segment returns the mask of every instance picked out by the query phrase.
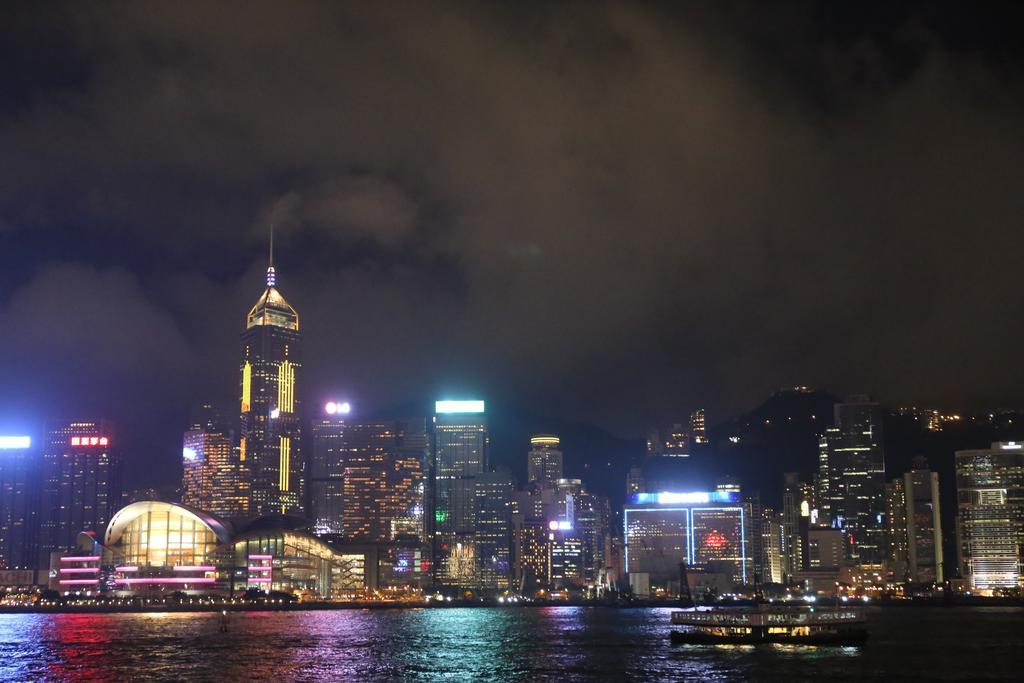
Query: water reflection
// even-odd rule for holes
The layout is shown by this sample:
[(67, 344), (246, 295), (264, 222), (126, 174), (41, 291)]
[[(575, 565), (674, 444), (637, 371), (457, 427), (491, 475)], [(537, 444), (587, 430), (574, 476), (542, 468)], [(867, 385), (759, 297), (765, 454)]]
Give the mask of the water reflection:
[[(226, 632), (220, 631), (220, 614), (0, 615), (0, 680), (249, 679), (299, 680), (357, 678), (361, 680), (411, 679), (504, 680), (682, 679), (730, 680), (777, 678), (832, 678), (919, 677), (969, 678), (982, 671), (992, 678), (1012, 680), (1024, 665), (1024, 613), (975, 610), (879, 610), (872, 625), (872, 639), (865, 647), (765, 646), (673, 646), (668, 642), (669, 610), (555, 607), (539, 609), (521, 608), (429, 609), (231, 614)], [(974, 640), (956, 634), (975, 634)]]

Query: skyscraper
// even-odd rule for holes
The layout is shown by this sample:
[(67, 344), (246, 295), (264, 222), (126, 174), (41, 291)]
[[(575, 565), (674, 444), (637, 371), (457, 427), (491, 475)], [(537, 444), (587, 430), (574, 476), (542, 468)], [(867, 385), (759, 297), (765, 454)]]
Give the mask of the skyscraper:
[(0, 569), (25, 568), (33, 566), (36, 559), (31, 547), (36, 526), (35, 510), (31, 503), (36, 487), (35, 475), (37, 470), (38, 456), (32, 445), (32, 437), (16, 435), (11, 436), (3, 435), (0, 439)]
[(508, 590), (511, 568), (510, 560), (511, 546), (511, 522), (513, 481), (510, 473), (505, 471), (478, 473), (475, 483), (475, 523), (479, 581), (483, 589)]
[(997, 589), (1016, 588), (1021, 584), (1021, 556), (1024, 543), (1024, 444), (1016, 442), (996, 442), (988, 449), (956, 451), (955, 458), (958, 505), (957, 531), (958, 555), (962, 575), (969, 580), (972, 589), (985, 591)]
[(358, 419), (337, 413), (327, 414), (312, 423), (313, 440), (310, 464), (310, 515), (319, 534), (338, 534), (349, 541), (384, 542), (398, 540), (420, 541), (423, 537), (424, 473), (428, 450), (428, 439), (425, 418), (396, 418)]
[(223, 517), (235, 517), (248, 515), (249, 510), (249, 478), (247, 469), (238, 459), (238, 453), (233, 447), (233, 432), (225, 427), (211, 405), (203, 405), (183, 438), (182, 461), (183, 466), (182, 497), (183, 504)]
[(903, 478), (896, 478), (887, 483), (885, 488), (888, 559), (893, 576), (898, 580), (902, 580), (908, 573), (907, 504)]
[(940, 518), (939, 487), (938, 473), (929, 470), (927, 461), (923, 458), (915, 458), (913, 469), (904, 475), (904, 486), (906, 506), (906, 536), (908, 544), (908, 565), (910, 581), (924, 583), (934, 582), (940, 584), (944, 581), (942, 530)]
[(530, 438), (531, 447), (528, 453), (527, 470), (527, 482), (544, 481), (553, 482), (563, 477), (563, 452), (559, 449), (560, 439), (555, 435), (536, 435)]
[(99, 421), (74, 421), (48, 424), (43, 445), (39, 513), (39, 539), (37, 567), (48, 567), (49, 554), (73, 545), (80, 531), (101, 531), (122, 503), (121, 461), (113, 449), (113, 440), (109, 424)]
[(246, 328), (241, 337), (240, 385), (241, 407), (240, 459), (250, 471), (250, 513), (260, 515), (275, 513), (301, 514), (304, 495), (304, 473), (301, 449), (300, 406), (297, 389), (301, 372), (301, 339), (298, 314), (277, 289), (271, 241), (271, 253), (264, 291), (247, 315)]
[(484, 402), (479, 400), (463, 401), (436, 401), (433, 434), (432, 484), (431, 492), (433, 564), (435, 580), (440, 586), (476, 587), (478, 566), (475, 530), (476, 476), (486, 470), (488, 437)]
[(845, 531), (852, 540), (850, 548), (850, 559), (858, 563), (876, 563), (884, 559), (885, 552), (884, 452), (881, 407), (865, 397), (853, 397), (849, 401), (835, 405), (835, 427), (825, 431), (827, 446), (826, 498), (822, 508), (828, 510), (832, 525)]

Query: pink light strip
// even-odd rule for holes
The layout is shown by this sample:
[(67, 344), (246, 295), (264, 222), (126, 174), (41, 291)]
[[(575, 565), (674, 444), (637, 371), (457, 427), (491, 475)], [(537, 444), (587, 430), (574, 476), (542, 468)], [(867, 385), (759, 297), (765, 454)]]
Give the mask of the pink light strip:
[(271, 571), (274, 567), (267, 565), (265, 566), (249, 566), (248, 569), (250, 571)]
[(62, 585), (97, 585), (100, 581), (97, 579), (78, 579), (72, 580), (66, 579), (58, 581)]
[(96, 561), (101, 560), (100, 556), (65, 556), (60, 558), (60, 561), (65, 562), (75, 562)]
[(114, 569), (118, 572), (137, 572), (139, 567), (135, 566), (119, 566)]
[(252, 577), (247, 580), (250, 582), (259, 582), (257, 583), (268, 582), (266, 583), (272, 582), (272, 578), (266, 577), (261, 578), (259, 577)]
[(63, 574), (80, 573), (96, 573), (100, 571), (99, 567), (76, 567), (72, 568), (61, 568), (59, 572)]
[(175, 584), (198, 583), (215, 583), (218, 579), (211, 577), (198, 577), (194, 578), (132, 578), (116, 579), (114, 583), (123, 584)]
[(210, 572), (215, 571), (218, 569), (214, 566), (175, 566), (173, 571), (197, 571)]
[(250, 555), (247, 557), (251, 560), (269, 560), (273, 559), (273, 555), (265, 554), (258, 555)]

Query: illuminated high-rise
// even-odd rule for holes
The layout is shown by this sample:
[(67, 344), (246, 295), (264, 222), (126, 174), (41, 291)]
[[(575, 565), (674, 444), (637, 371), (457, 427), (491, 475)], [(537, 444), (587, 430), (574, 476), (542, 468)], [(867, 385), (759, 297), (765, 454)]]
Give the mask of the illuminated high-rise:
[(512, 536), (511, 520), (513, 485), (511, 474), (505, 471), (478, 473), (475, 483), (475, 530), (480, 586), (485, 589), (507, 590), (509, 586), (511, 568), (510, 559)]
[(276, 288), (276, 277), (271, 249), (271, 262), (267, 271), (266, 288), (247, 315), (246, 328), (241, 337), (240, 382), (240, 402), (241, 424), (238, 456), (250, 472), (250, 513), (255, 515), (280, 514), (303, 514), (304, 472), (301, 445), (301, 413), (298, 393), (302, 363), (298, 314)]
[(182, 462), (183, 468), (182, 491), (182, 504), (227, 518), (246, 516), (249, 510), (249, 479), (247, 469), (238, 459), (238, 454), (232, 443), (232, 431), (225, 428), (210, 405), (204, 405), (196, 419), (183, 437)]
[(559, 449), (560, 441), (559, 437), (552, 435), (536, 435), (530, 438), (530, 449), (527, 462), (527, 482), (544, 481), (553, 482), (563, 477), (563, 452)]
[(747, 583), (750, 566), (745, 510), (739, 493), (727, 491), (707, 492), (667, 492), (634, 494), (628, 498), (623, 513), (625, 537), (625, 572), (647, 574), (652, 585), (667, 586), (670, 581), (678, 580), (680, 563), (684, 562), (699, 570), (725, 573), (737, 584)]
[(32, 437), (25, 435), (0, 435), (0, 569), (21, 568), (31, 567), (35, 560), (31, 547), (36, 526), (35, 509), (31, 504), (36, 482), (35, 475), (38, 458), (37, 452), (32, 448)]
[(463, 401), (436, 401), (433, 434), (432, 484), (431, 491), (433, 564), (435, 581), (439, 586), (454, 586), (464, 588), (475, 588), (478, 584), (478, 567), (475, 526), (476, 477), (486, 470), (488, 437), (484, 402), (479, 400)]
[(423, 538), (424, 473), (428, 450), (428, 439), (425, 418), (358, 419), (336, 411), (332, 414), (327, 412), (312, 424), (312, 449), (310, 461), (310, 513), (317, 534), (338, 535), (349, 541), (385, 542), (399, 540), (419, 541)]
[(850, 547), (850, 559), (858, 563), (878, 563), (886, 556), (885, 493), (884, 469), (885, 465), (881, 407), (865, 397), (856, 397), (835, 405), (835, 427), (826, 430), (824, 437), (827, 451), (824, 461), (825, 498), (822, 502), (822, 509), (827, 511), (831, 525), (844, 531), (854, 541)]
[(1024, 544), (1024, 444), (1016, 442), (996, 442), (988, 449), (957, 451), (955, 457), (958, 509), (957, 527), (958, 555), (962, 575), (969, 580), (971, 588), (976, 590), (1015, 589), (1021, 585), (1022, 551)]
[(938, 473), (929, 470), (927, 461), (922, 458), (916, 458), (913, 464), (913, 469), (904, 475), (904, 485), (906, 508), (905, 512), (909, 575), (911, 581), (922, 583), (942, 583), (944, 579), (942, 531), (940, 518), (939, 487)]
[(39, 500), (39, 535), (37, 567), (48, 567), (50, 553), (72, 546), (80, 532), (103, 529), (122, 501), (121, 462), (115, 451), (110, 426), (102, 421), (73, 421), (49, 424), (46, 428), (42, 452)]

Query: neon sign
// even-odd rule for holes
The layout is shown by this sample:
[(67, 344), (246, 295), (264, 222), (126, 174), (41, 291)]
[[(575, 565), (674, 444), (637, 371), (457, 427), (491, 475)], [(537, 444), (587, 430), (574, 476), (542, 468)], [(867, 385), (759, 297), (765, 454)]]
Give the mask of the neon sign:
[(75, 446), (109, 446), (109, 437), (105, 436), (72, 436), (70, 439), (70, 445)]
[(0, 449), (28, 449), (31, 445), (31, 438), (28, 436), (0, 436)]
[(673, 492), (641, 493), (631, 494), (630, 499), (631, 504), (662, 505), (701, 505), (717, 503), (736, 503), (741, 501), (740, 493), (735, 491), (723, 491), (701, 492)]

